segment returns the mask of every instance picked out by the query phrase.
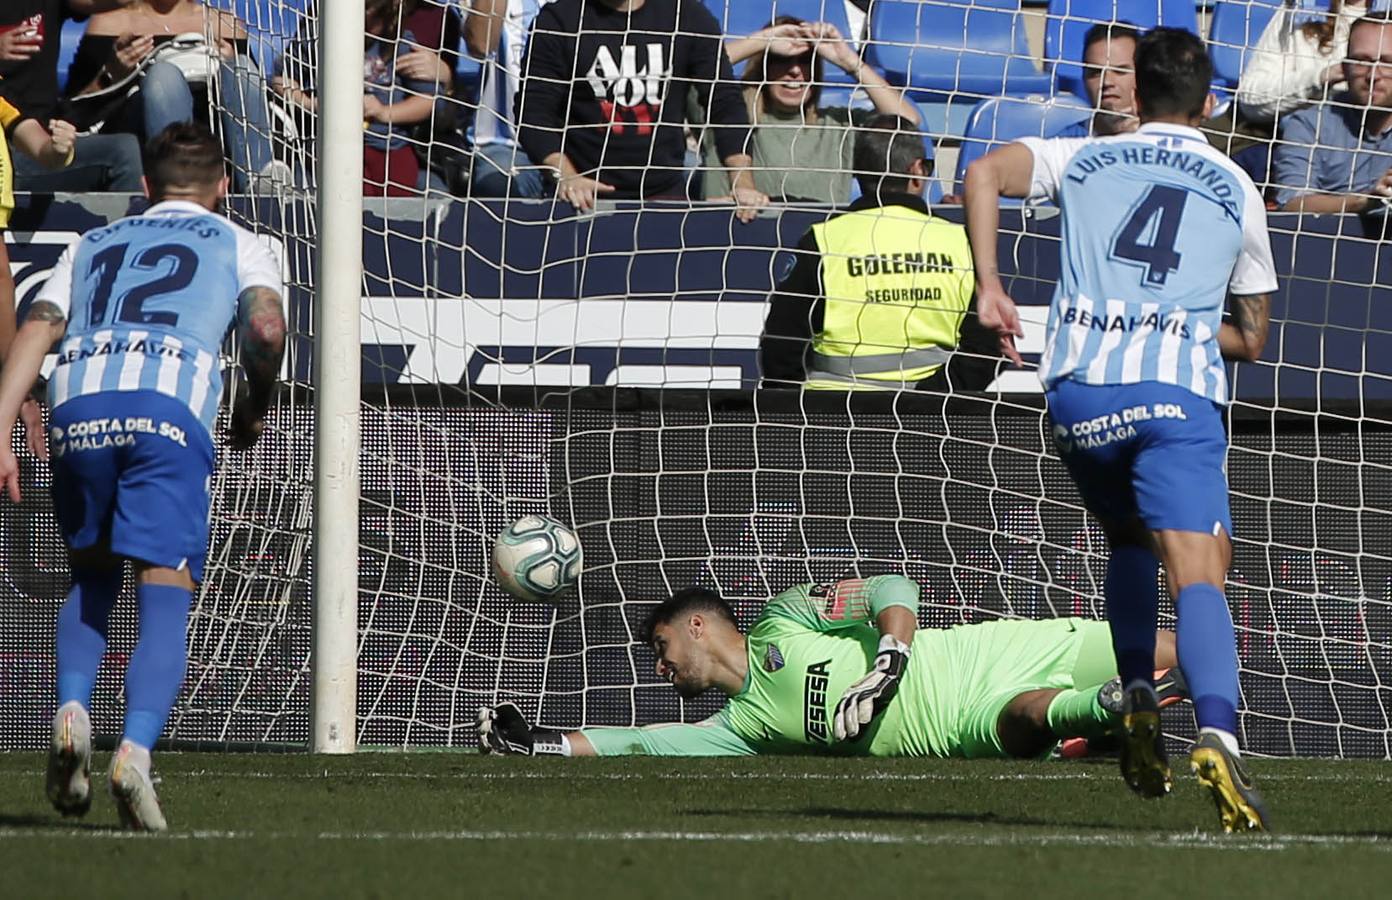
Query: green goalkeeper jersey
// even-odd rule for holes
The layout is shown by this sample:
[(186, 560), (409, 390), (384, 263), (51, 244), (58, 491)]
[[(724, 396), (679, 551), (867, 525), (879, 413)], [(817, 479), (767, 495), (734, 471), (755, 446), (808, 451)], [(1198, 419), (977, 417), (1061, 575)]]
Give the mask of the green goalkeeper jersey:
[(830, 721), (842, 694), (870, 670), (881, 639), (873, 620), (890, 605), (917, 611), (920, 586), (896, 573), (829, 584), (800, 584), (772, 598), (748, 634), (749, 671), (742, 688), (718, 713), (701, 723), (582, 730), (600, 756), (632, 754), (697, 756), (777, 753), (812, 753), (898, 757), (997, 757), (1005, 754), (994, 728), (1002, 708), (1022, 692), (1053, 687), (1064, 689), (1100, 684), (1116, 673), (1106, 624), (1082, 619), (1011, 620), (918, 631), (898, 693), (858, 740), (834, 741)]
[(832, 714), (845, 690), (869, 671), (878, 650), (879, 632), (872, 623), (881, 611), (893, 605), (917, 611), (918, 584), (896, 574), (820, 585), (798, 585), (773, 598), (747, 636), (748, 672), (743, 687), (718, 713), (702, 723), (584, 729), (583, 733), (600, 756), (631, 754), (697, 756), (803, 753), (885, 756), (1002, 756), (995, 725), (1000, 712), (1013, 696), (1031, 689), (1075, 687), (1079, 675), (1098, 684), (1115, 674), (1105, 624), (1073, 619), (1042, 621), (1004, 621), (916, 631), (906, 671), (893, 700), (856, 741), (835, 742), (831, 734)]

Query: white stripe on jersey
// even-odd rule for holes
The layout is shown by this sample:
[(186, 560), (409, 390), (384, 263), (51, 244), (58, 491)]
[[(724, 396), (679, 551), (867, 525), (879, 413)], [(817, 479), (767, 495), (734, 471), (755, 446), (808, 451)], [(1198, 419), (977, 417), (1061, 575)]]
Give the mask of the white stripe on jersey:
[(1157, 379), (1168, 384), (1177, 384), (1180, 352), (1183, 341), (1181, 335), (1184, 323), (1187, 319), (1187, 310), (1176, 309), (1171, 312), (1169, 319), (1172, 324), (1160, 333), (1160, 348), (1157, 358)]
[(87, 366), (80, 386), (80, 394), (84, 395), (101, 391), (107, 363), (110, 357), (110, 353), (103, 354), (98, 352), (103, 345), (109, 345), (115, 337), (111, 329), (94, 332), (91, 338), (93, 355), (87, 362)]
[(209, 377), (213, 364), (213, 359), (212, 355), (200, 349), (196, 355), (191, 393), (188, 403), (194, 414), (202, 417), (204, 406), (207, 400), (210, 384)]
[(1105, 302), (1105, 321), (1108, 325), (1108, 330), (1104, 332), (1100, 342), (1087, 369), (1086, 380), (1090, 383), (1101, 383), (1107, 381), (1107, 370), (1113, 354), (1121, 345), (1124, 332), (1119, 329), (1112, 329), (1109, 324), (1125, 319), (1126, 305), (1124, 301), (1108, 298)]
[[(181, 366), (177, 352), (172, 352), (160, 356), (156, 387), (157, 392), (180, 400), (178, 393), (178, 384)], [(177, 351), (183, 349), (184, 343), (172, 335), (166, 335), (163, 339), (164, 347), (171, 351)]]
[[(55, 366), (53, 378), (50, 384), (50, 405), (55, 407), (71, 398), (71, 383), (72, 363)], [(80, 337), (70, 337), (60, 345), (60, 356), (66, 356), (78, 350), (82, 342)]]
[[(1063, 310), (1060, 310), (1059, 331), (1067, 333), (1068, 345), (1064, 359), (1050, 367), (1050, 373), (1070, 373), (1076, 368), (1083, 354), (1089, 333), (1087, 329), (1071, 327), (1063, 323)], [(1080, 294), (1072, 305), (1080, 319), (1084, 313), (1091, 316), (1094, 309), (1093, 300)]]
[[(1122, 357), (1122, 370), (1121, 379), (1122, 383), (1131, 384), (1141, 382), (1147, 342), (1153, 335), (1143, 329), (1137, 329), (1132, 331)], [(1159, 304), (1154, 302), (1140, 304), (1140, 317), (1143, 322), (1153, 315), (1158, 315)]]
[[(1206, 390), (1206, 375), (1208, 364), (1208, 357), (1203, 338), (1193, 343), (1190, 355), (1190, 363), (1192, 368), (1191, 379), (1189, 389), (1200, 396), (1205, 397), (1209, 396)], [(1207, 330), (1200, 326), (1195, 332), (1201, 333)]]
[[(127, 351), (124, 356), (117, 389), (124, 391), (137, 390), (140, 384), (140, 380), (148, 357), (147, 354)], [(131, 346), (149, 338), (149, 332), (139, 331), (132, 331), (128, 336), (128, 341)]]

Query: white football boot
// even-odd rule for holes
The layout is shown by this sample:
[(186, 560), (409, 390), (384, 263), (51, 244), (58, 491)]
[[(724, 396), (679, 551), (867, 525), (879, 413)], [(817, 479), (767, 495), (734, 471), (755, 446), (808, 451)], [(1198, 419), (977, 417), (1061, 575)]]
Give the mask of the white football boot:
[(109, 776), (109, 789), (115, 801), (122, 825), (127, 830), (158, 832), (167, 830), (167, 823), (161, 810), (150, 773), (150, 750), (128, 740), (123, 740), (112, 758)]
[(90, 768), (91, 754), (91, 722), (87, 711), (78, 701), (70, 701), (58, 709), (52, 722), (52, 738), (46, 777), (46, 793), (54, 808), (64, 816), (82, 816), (88, 812), (91, 802)]

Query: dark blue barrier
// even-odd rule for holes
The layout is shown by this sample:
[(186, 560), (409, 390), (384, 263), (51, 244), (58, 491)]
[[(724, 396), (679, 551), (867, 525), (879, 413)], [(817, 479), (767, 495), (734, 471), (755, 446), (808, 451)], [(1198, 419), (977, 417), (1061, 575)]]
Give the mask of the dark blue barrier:
[[(671, 324), (668, 333), (634, 340), (617, 321), (588, 322), (610, 340), (553, 340), (539, 330), (521, 341), (464, 333), (450, 365), (433, 365), (426, 380), (477, 383), (490, 364), (519, 366), (534, 361), (580, 369), (579, 380), (601, 385), (622, 366), (727, 368), (739, 374), (723, 386), (755, 383), (759, 308), (740, 309), (740, 333), (707, 349), (691, 344), (704, 332), (688, 330), (690, 304), (762, 304), (780, 274), (786, 271), (802, 231), (828, 213), (793, 209), (740, 224), (727, 208), (624, 204), (581, 218), (549, 203), (468, 202), (417, 208), (413, 219), (365, 216), (366, 294), (372, 298), (452, 304), (522, 301), (611, 300), (668, 306), (638, 307)], [(1392, 263), (1357, 218), (1274, 215), (1269, 222), (1281, 286), (1273, 305), (1273, 327), (1264, 364), (1243, 366), (1234, 378), (1239, 398), (1301, 404), (1319, 400), (1392, 399)], [(143, 205), (143, 201), (108, 195), (77, 200), (27, 198), (15, 215), (11, 249), (24, 306), (69, 238)], [(999, 256), (1012, 293), (1023, 306), (1047, 306), (1057, 274), (1057, 217), (1025, 218), (1019, 211), (1006, 210)], [(393, 321), (391, 301), (377, 304), (374, 332), (364, 337), (364, 379), (378, 382), (402, 381), (421, 334)], [(310, 209), (264, 202), (256, 209), (234, 200), (233, 211), (261, 223), (261, 230), (305, 236), (315, 231)], [(287, 271), (293, 284), (309, 284), (311, 246), (297, 239), (286, 244)], [(292, 323), (301, 335), (309, 332), (309, 297), (292, 291)], [(1028, 360), (1036, 358), (1042, 340), (1043, 309), (1028, 316), (1034, 324), (1024, 344)], [(296, 347), (294, 371), (301, 380), (310, 372), (308, 346)], [(611, 316), (610, 307), (581, 306), (579, 315)], [(946, 206), (937, 212), (959, 222), (961, 209)]]

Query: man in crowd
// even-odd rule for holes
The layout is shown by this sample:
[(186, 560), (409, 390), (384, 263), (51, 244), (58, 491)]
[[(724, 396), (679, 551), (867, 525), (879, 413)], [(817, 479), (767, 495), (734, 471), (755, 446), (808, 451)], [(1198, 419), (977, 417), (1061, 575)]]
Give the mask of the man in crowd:
[[(638, 728), (592, 728), (566, 733), (532, 728), (511, 703), (479, 711), (481, 752), (577, 756), (649, 755), (724, 756), (770, 753), (979, 758), (1033, 758), (1047, 752), (1061, 739), (1104, 736), (1120, 721), (1121, 692), (1105, 623), (1074, 618), (1039, 621), (1002, 620), (950, 628), (917, 628), (918, 584), (897, 574), (827, 584), (795, 586), (771, 599), (747, 635), (740, 633), (731, 607), (715, 592), (698, 587), (680, 591), (656, 607), (646, 622), (642, 638), (656, 656), (656, 671), (687, 699), (716, 688), (731, 699), (716, 715), (698, 724), (669, 723)], [(1172, 634), (1157, 635), (1156, 665), (1168, 669), (1176, 664)], [(1184, 686), (1166, 675), (1161, 677), (1169, 704), (1183, 698)]]
[(686, 198), (684, 118), (686, 97), (691, 89), (715, 130), (719, 157), (731, 171), (732, 194), (743, 220), (750, 220), (769, 198), (754, 188), (746, 145), (749, 115), (723, 46), (719, 25), (704, 4), (671, 0), (558, 0), (543, 7), (534, 21), (523, 66), (524, 78), (516, 99), (517, 138), (533, 162), (557, 172), (557, 196), (581, 211), (592, 209), (597, 199)]
[(1384, 11), (1366, 14), (1352, 25), (1344, 68), (1348, 90), (1323, 103), (1303, 109), (1282, 118), (1281, 137), (1274, 154), (1273, 171), (1277, 202), (1281, 210), (1317, 213), (1357, 213), (1381, 210), (1392, 193), (1392, 12)]
[(1126, 21), (1094, 24), (1084, 35), (1083, 83), (1094, 112), (1088, 120), (1076, 123), (1046, 137), (1094, 137), (1133, 132), (1139, 125), (1134, 106), (1135, 77), (1134, 60), (1138, 37), (1137, 29)]
[(479, 91), (479, 107), (468, 136), (473, 149), (470, 189), (473, 196), (490, 197), (514, 196), (535, 199), (543, 196), (547, 186), (540, 170), (533, 167), (517, 141), (516, 100), (521, 79), (521, 69), (529, 29), (538, 12), (549, 0), (472, 0), (464, 26), (465, 45), (472, 55), (484, 60)]
[[(59, 99), (58, 62), (63, 19), (84, 16), (129, 5), (135, 0), (9, 0), (0, 6), (0, 97), (19, 109), (25, 117), (45, 123), (57, 116)], [(37, 193), (98, 191), (141, 192), (142, 167), (140, 142), (132, 135), (106, 135), (88, 135), (77, 138), (71, 163), (60, 171), (51, 171), (36, 160), (21, 156), (14, 161), (16, 191)]]
[(921, 195), (932, 173), (932, 161), (924, 159), (922, 136), (911, 122), (891, 114), (869, 119), (857, 139), (853, 165), (863, 195), (845, 211), (809, 228), (799, 244), (797, 261), (773, 294), (759, 353), (765, 386), (831, 389), (872, 389), (981, 390), (994, 380), (1000, 358), (995, 334), (979, 326), (972, 305), (974, 276), (964, 227), (933, 216)]

